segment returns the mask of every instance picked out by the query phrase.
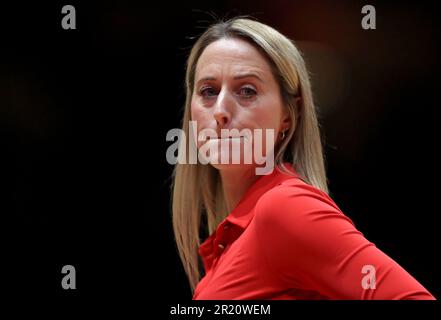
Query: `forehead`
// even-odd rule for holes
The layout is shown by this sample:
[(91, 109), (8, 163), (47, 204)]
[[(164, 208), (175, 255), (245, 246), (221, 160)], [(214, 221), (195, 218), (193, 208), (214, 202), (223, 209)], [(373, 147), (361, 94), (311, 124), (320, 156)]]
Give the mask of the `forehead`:
[(271, 68), (265, 57), (261, 54), (257, 48), (245, 40), (234, 38), (225, 38), (216, 41), (207, 46), (201, 55), (196, 66), (196, 76), (209, 72), (224, 72), (255, 71), (263, 74), (267, 73), (271, 73)]

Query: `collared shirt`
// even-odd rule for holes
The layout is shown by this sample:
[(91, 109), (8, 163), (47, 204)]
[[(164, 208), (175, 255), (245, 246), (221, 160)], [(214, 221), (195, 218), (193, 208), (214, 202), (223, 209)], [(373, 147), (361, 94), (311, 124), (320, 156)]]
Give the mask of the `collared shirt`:
[(291, 165), (285, 164), (294, 173), (290, 176), (276, 169), (270, 174), (260, 177), (248, 190), (236, 207), (207, 239), (198, 247), (205, 269), (205, 275), (198, 284), (194, 293), (193, 299), (213, 300), (248, 299), (262, 300), (269, 299), (435, 299), (424, 287), (393, 260), (365, 238), (361, 232), (357, 230), (351, 219), (344, 215), (338, 207), (327, 194), (301, 180), (299, 175)]

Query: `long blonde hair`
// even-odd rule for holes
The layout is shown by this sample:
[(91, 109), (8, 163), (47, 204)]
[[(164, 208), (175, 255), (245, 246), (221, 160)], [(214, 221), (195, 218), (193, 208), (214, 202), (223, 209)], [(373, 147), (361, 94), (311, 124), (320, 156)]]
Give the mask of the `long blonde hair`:
[[(236, 18), (219, 22), (211, 26), (201, 35), (192, 48), (187, 62), (186, 77), (186, 98), (182, 126), (185, 136), (189, 136), (190, 107), (197, 61), (206, 47), (210, 44), (222, 38), (236, 38), (243, 39), (253, 44), (269, 60), (273, 72), (279, 84), (284, 104), (290, 115), (292, 124), (286, 135), (275, 154), (275, 165), (285, 172), (290, 173), (283, 163), (289, 161), (307, 183), (327, 193), (328, 192), (321, 138), (307, 70), (301, 54), (291, 41), (273, 28), (259, 22), (245, 18)], [(208, 231), (210, 235), (228, 214), (224, 199), (220, 177), (218, 171), (210, 165), (196, 164), (178, 164), (174, 167), (172, 201), (173, 227), (178, 250), (193, 292), (200, 279), (198, 248), (201, 242), (200, 237), (201, 220), (204, 218), (208, 226)], [(297, 103), (299, 96), (301, 103)]]

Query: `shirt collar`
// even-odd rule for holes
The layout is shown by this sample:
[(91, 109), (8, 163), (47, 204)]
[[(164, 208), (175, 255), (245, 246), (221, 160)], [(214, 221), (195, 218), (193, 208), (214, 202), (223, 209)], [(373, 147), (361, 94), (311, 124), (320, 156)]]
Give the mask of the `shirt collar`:
[[(215, 231), (201, 244), (198, 251), (204, 262), (205, 270), (210, 268), (215, 257), (222, 253), (219, 249), (219, 243), (223, 247), (237, 239), (247, 227), (251, 221), (254, 215), (254, 208), (259, 198), (266, 192), (288, 179), (299, 176), (290, 163), (284, 163), (285, 167), (293, 174), (290, 175), (283, 172), (276, 166), (271, 174), (260, 176), (247, 191), (237, 205), (223, 221), (219, 225)], [(232, 225), (228, 232), (225, 232), (225, 225)]]
[(234, 209), (230, 213), (225, 220), (232, 224), (233, 224), (244, 230), (251, 221), (254, 215), (253, 209), (260, 197), (268, 191), (285, 180), (295, 177), (299, 177), (297, 173), (290, 163), (284, 163), (285, 167), (294, 175), (289, 175), (282, 171), (276, 166), (271, 174), (261, 176), (247, 191)]

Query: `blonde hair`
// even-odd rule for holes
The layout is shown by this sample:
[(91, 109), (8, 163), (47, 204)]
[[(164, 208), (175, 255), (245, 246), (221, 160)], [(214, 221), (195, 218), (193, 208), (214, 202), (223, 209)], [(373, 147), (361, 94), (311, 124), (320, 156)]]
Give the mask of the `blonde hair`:
[[(291, 126), (275, 154), (275, 165), (284, 172), (290, 173), (282, 162), (290, 162), (305, 182), (327, 193), (328, 192), (321, 138), (307, 70), (301, 54), (291, 41), (273, 28), (259, 22), (244, 18), (236, 18), (226, 21), (219, 22), (211, 26), (201, 35), (192, 48), (187, 62), (186, 77), (186, 97), (182, 127), (187, 138), (189, 135), (190, 107), (197, 61), (206, 47), (210, 44), (222, 38), (237, 38), (245, 40), (253, 44), (270, 62), (274, 75), (279, 84), (284, 104), (288, 111), (291, 118)], [(193, 292), (200, 279), (198, 249), (200, 245), (200, 231), (202, 218), (206, 219), (209, 234), (213, 233), (217, 226), (227, 215), (226, 205), (224, 199), (221, 182), (218, 171), (210, 165), (196, 164), (178, 164), (174, 167), (172, 201), (173, 227), (178, 250)], [(296, 102), (297, 97), (301, 97), (301, 103)]]

